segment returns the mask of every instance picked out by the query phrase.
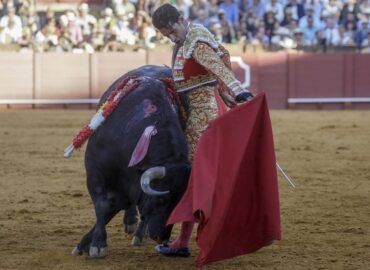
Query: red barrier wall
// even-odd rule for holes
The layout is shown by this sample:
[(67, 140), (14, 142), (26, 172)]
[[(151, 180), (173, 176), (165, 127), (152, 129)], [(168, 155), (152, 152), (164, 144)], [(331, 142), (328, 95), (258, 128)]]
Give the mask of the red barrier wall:
[(267, 96), (270, 108), (274, 108), (279, 109), (286, 108), (286, 103), (288, 96), (287, 87), (288, 65), (287, 60), (289, 56), (285, 53), (265, 53), (263, 54), (246, 54), (242, 56), (244, 62), (251, 66), (251, 83), (250, 90), (255, 93), (261, 92), (265, 92)]
[[(171, 52), (148, 52), (98, 53), (92, 55), (84, 54), (73, 54), (39, 53), (33, 54), (11, 53), (0, 53), (0, 99), (31, 98), (43, 99), (74, 98), (98, 98), (113, 81), (128, 71), (146, 64), (166, 65), (170, 66), (171, 58)], [(364, 54), (336, 53), (293, 53), (289, 54), (280, 52), (274, 53), (242, 54), (238, 55), (251, 67), (251, 84), (250, 89), (254, 92), (266, 91), (270, 108), (281, 109), (290, 107), (301, 109), (332, 109), (355, 108), (370, 109), (370, 103), (358, 104), (299, 104), (288, 106), (287, 98), (350, 97), (370, 97), (370, 55)], [(244, 81), (244, 72), (235, 62), (233, 68), (237, 78)]]

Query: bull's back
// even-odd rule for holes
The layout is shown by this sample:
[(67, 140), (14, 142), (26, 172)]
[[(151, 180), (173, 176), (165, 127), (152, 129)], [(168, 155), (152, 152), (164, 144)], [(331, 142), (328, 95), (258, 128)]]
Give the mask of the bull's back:
[(143, 76), (150, 77), (156, 79), (168, 78), (172, 78), (172, 73), (170, 68), (164, 66), (146, 65), (133, 70), (123, 75), (109, 86), (109, 87), (104, 93), (101, 98), (99, 103), (99, 107), (105, 102), (109, 95), (116, 87), (121, 81), (128, 77), (139, 77)]
[(103, 167), (110, 171), (119, 170), (122, 168), (126, 168), (136, 145), (139, 139), (147, 127), (154, 125), (159, 132), (151, 140), (148, 153), (151, 159), (175, 159), (180, 155), (185, 157), (187, 153), (186, 142), (176, 112), (170, 102), (164, 83), (153, 78), (147, 77), (138, 77), (140, 82), (138, 87), (131, 92), (121, 100), (117, 107), (106, 120), (103, 125), (99, 127), (89, 140), (86, 151), (86, 163), (93, 163), (97, 166)]

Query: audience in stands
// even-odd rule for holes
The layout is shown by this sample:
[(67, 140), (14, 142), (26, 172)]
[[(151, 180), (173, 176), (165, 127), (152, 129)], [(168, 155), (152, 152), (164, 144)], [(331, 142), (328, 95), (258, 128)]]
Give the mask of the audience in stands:
[(136, 50), (153, 48), (158, 44), (170, 43), (156, 31), (151, 22), (151, 15), (156, 8), (165, 3), (171, 3), (181, 11), (184, 17), (195, 23), (205, 25), (222, 43), (239, 43), (242, 47), (261, 48), (268, 50), (290, 50), (290, 49), (319, 51), (326, 50), (349, 49), (369, 52), (370, 21), (370, 0), (209, 0), (117, 0), (105, 1), (106, 6), (96, 5), (90, 6), (86, 3), (80, 4), (73, 9), (61, 11), (50, 8), (43, 10), (38, 10), (34, 0), (0, 0), (0, 47), (5, 49), (9, 46), (20, 51), (32, 51), (41, 52), (54, 51), (59, 52), (92, 53), (96, 51), (123, 51), (129, 48)]

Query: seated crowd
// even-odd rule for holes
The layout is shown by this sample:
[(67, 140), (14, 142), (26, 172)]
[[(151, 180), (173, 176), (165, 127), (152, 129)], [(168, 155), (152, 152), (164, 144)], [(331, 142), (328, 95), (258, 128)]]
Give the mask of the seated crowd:
[(178, 8), (186, 19), (204, 25), (223, 43), (239, 43), (243, 46), (258, 46), (266, 50), (295, 49), (322, 50), (340, 48), (348, 48), (359, 51), (370, 52), (369, 40), (370, 36), (370, 0), (226, 0), (222, 1), (214, 0), (110, 0), (106, 6), (98, 5), (90, 6), (86, 3), (79, 4), (73, 9), (58, 11), (49, 8), (44, 11), (38, 10), (34, 0), (0, 0), (0, 45), (15, 45), (21, 52), (30, 50), (38, 52), (50, 51), (67, 52), (122, 51), (129, 47), (136, 49), (145, 48), (153, 48), (159, 43), (169, 43), (169, 40), (161, 36), (153, 27), (151, 21), (151, 15), (158, 6), (169, 2)]

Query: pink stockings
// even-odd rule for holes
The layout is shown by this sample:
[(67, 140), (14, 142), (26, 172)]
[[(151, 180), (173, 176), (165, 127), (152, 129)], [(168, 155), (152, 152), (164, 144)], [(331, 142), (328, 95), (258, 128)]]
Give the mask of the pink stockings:
[(172, 248), (184, 248), (189, 246), (189, 243), (192, 232), (193, 226), (194, 228), (194, 223), (192, 222), (183, 222), (181, 226), (181, 231), (179, 237), (168, 245)]

